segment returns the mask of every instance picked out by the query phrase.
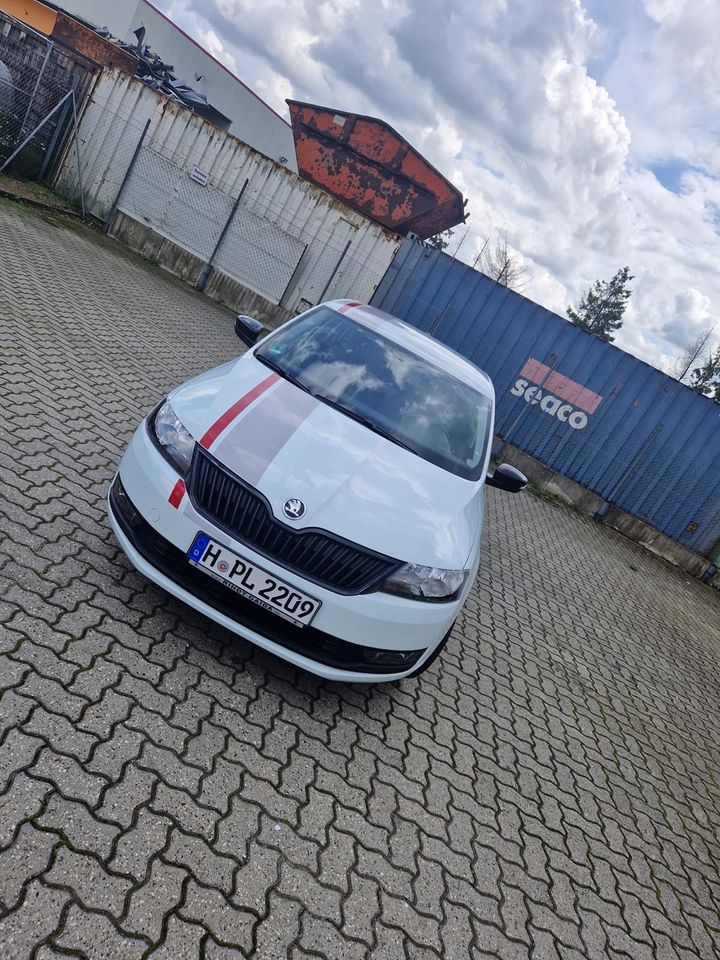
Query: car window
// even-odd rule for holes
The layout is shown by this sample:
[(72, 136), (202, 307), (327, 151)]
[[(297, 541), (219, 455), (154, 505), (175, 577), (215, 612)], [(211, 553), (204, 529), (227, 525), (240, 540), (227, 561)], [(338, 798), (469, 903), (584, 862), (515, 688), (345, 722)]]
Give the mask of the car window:
[(466, 479), (476, 479), (482, 474), (490, 422), (490, 401), (480, 393), (368, 326), (328, 307), (319, 307), (265, 340), (255, 352), (256, 357), (267, 362), (320, 398), (341, 407), (427, 460)]

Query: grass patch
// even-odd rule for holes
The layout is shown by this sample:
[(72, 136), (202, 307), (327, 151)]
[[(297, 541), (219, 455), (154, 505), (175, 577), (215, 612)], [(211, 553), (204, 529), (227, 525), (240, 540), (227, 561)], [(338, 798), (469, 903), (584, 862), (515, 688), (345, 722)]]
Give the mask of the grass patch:
[(548, 491), (531, 481), (526, 488), (528, 492), (538, 499), (558, 507), (568, 510), (572, 510), (577, 513), (574, 507), (562, 498)]

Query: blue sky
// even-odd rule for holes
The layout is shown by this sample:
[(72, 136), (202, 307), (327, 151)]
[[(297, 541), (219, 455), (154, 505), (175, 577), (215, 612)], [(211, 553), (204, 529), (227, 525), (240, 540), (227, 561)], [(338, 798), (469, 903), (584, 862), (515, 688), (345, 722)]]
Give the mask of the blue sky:
[(470, 228), (459, 256), (472, 262), (485, 237), (503, 233), (531, 273), (524, 293), (561, 314), (597, 278), (608, 279), (626, 263), (635, 277), (630, 305), (617, 345), (668, 370), (685, 344), (720, 317), (720, 137), (720, 61), (715, 44), (720, 31), (720, 2), (705, 0), (442, 0), (263, 0), (156, 0), (173, 18), (285, 116), (287, 96), (383, 117), (422, 150), (469, 197)]

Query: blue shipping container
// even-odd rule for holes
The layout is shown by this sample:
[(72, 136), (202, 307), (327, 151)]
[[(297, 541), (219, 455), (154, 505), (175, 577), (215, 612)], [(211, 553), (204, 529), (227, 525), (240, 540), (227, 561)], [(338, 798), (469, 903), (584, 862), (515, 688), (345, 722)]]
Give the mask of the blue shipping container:
[(709, 556), (720, 547), (720, 406), (653, 367), (572, 325), (565, 319), (414, 238), (404, 241), (371, 303), (436, 336), (485, 370), (494, 381), (497, 399), (496, 434), (553, 469), (702, 555)]

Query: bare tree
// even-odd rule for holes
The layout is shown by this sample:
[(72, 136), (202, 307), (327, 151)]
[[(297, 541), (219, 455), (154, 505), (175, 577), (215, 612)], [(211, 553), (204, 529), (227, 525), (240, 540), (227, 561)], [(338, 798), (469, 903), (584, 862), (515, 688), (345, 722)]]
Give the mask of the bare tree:
[(489, 237), (485, 239), (473, 265), (479, 268), (483, 273), (502, 285), (518, 291), (522, 291), (529, 279), (529, 271), (519, 254), (513, 251), (508, 242), (506, 234), (498, 233), (493, 239)]
[(709, 341), (713, 334), (715, 327), (711, 326), (700, 332), (697, 337), (686, 346), (680, 357), (676, 360), (675, 367), (675, 376), (679, 381), (684, 382), (689, 375), (691, 367), (696, 361), (701, 360)]

